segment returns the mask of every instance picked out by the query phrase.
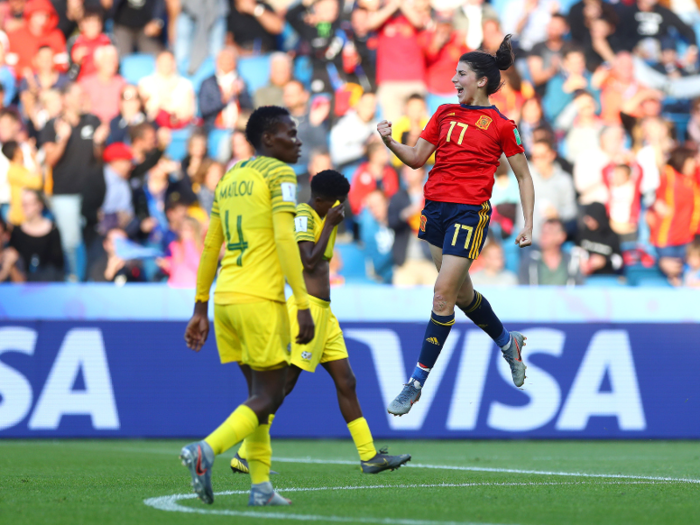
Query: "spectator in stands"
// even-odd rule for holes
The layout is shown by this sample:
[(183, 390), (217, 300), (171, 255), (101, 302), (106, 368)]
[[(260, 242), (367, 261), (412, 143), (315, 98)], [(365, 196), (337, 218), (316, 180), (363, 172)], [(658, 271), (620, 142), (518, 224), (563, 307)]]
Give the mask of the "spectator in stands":
[(620, 238), (611, 228), (606, 208), (602, 203), (593, 203), (585, 207), (581, 225), (576, 243), (582, 249), (581, 268), (583, 275), (612, 275), (621, 273), (623, 263), (620, 246)]
[(547, 28), (552, 15), (559, 8), (559, 3), (555, 0), (514, 0), (506, 3), (502, 18), (503, 29), (506, 34), (513, 34), (520, 49), (529, 52), (535, 44), (544, 41), (547, 36)]
[(563, 223), (558, 219), (554, 218), (546, 221), (542, 224), (539, 236), (539, 243), (538, 248), (532, 248), (524, 253), (520, 263), (519, 274), (519, 281), (521, 285), (550, 285), (567, 286), (583, 284), (578, 258), (561, 250), (567, 236)]
[(519, 122), (521, 117), (521, 109), (525, 101), (535, 96), (534, 90), (531, 84), (527, 81), (523, 80), (515, 67), (512, 67), (500, 74), (504, 84), (498, 91), (489, 97), (490, 102), (498, 107), (500, 112), (510, 119)]
[(591, 35), (590, 30), (595, 21), (602, 19), (611, 20), (616, 20), (618, 16), (613, 5), (602, 0), (582, 0), (572, 5), (567, 16), (572, 41), (584, 48), (589, 47), (591, 40)]
[(210, 215), (214, 199), (216, 186), (224, 174), (224, 167), (221, 163), (215, 162), (210, 162), (207, 167), (206, 171), (201, 181), (195, 181), (194, 191), (195, 191), (199, 205), (208, 215)]
[(620, 236), (622, 241), (636, 241), (640, 214), (642, 171), (637, 163), (623, 164), (616, 164), (612, 163), (603, 169), (603, 179), (608, 187), (609, 197), (607, 208), (610, 219), (610, 226), (615, 233)]
[(187, 148), (187, 153), (181, 162), (181, 172), (183, 177), (189, 181), (202, 181), (210, 162), (208, 158), (208, 141), (206, 133), (200, 128), (193, 131), (188, 141)]
[(112, 282), (118, 285), (122, 285), (128, 282), (141, 282), (145, 280), (144, 272), (140, 263), (138, 260), (125, 260), (119, 255), (116, 244), (120, 241), (127, 242), (127, 235), (125, 231), (119, 228), (113, 228), (107, 232), (102, 243), (103, 252), (100, 258), (95, 261), (90, 270), (89, 280), (95, 282)]
[(377, 94), (384, 118), (392, 122), (399, 119), (405, 103), (409, 96), (415, 93), (426, 95), (424, 60), (418, 59), (424, 55), (417, 35), (427, 26), (430, 19), (429, 4), (426, 0), (403, 1), (399, 0), (386, 0), (385, 4), (378, 10), (371, 13), (369, 23), (370, 29), (378, 32), (376, 77), (378, 88)]
[(558, 116), (554, 124), (555, 128), (566, 133), (564, 140), (564, 157), (573, 164), (579, 156), (588, 152), (593, 151), (598, 147), (600, 134), (603, 127), (602, 119), (597, 116), (597, 104), (595, 99), (588, 91), (580, 90), (575, 93), (573, 99)]
[(376, 38), (374, 32), (370, 30), (370, 12), (365, 6), (357, 3), (350, 16), (350, 28), (346, 28), (345, 32), (348, 39), (343, 49), (343, 63), (345, 72), (348, 76), (347, 81), (361, 85), (364, 90), (376, 91)]
[[(306, 172), (298, 175), (297, 179), (298, 189), (297, 202), (308, 202), (311, 196), (310, 181), (316, 174), (328, 169), (333, 169), (333, 165), (331, 161), (331, 156), (327, 150), (319, 149), (310, 151), (309, 160), (307, 167)], [(348, 204), (346, 200), (346, 212), (349, 217), (350, 212), (347, 212)]]
[(564, 15), (555, 12), (552, 16), (547, 26), (547, 30), (546, 39), (534, 45), (527, 58), (527, 63), (534, 86), (535, 91), (539, 97), (545, 96), (547, 82), (560, 72), (561, 63), (563, 58), (562, 53), (564, 46), (564, 39), (569, 31), (569, 26)]
[(651, 67), (663, 74), (672, 79), (678, 79), (689, 75), (689, 72), (685, 69), (684, 65), (679, 59), (677, 49), (677, 42), (676, 38), (666, 37), (661, 40), (661, 52), (660, 61)]
[(32, 61), (38, 50), (43, 46), (47, 46), (53, 49), (55, 53), (55, 62), (61, 69), (65, 69), (67, 62), (65, 37), (57, 27), (58, 19), (54, 8), (49, 0), (29, 0), (24, 9), (25, 24), (12, 31), (8, 31), (9, 46), (8, 55), (12, 52), (15, 72), (18, 77), (27, 75), (26, 70), (32, 68)]
[(683, 260), (687, 246), (698, 232), (700, 220), (700, 183), (697, 179), (697, 163), (694, 151), (686, 147), (678, 147), (671, 152), (666, 168), (661, 174), (660, 186), (657, 191), (657, 199), (653, 206), (647, 213), (647, 219), (651, 231), (650, 242), (656, 248), (659, 259), (659, 267), (673, 285), (679, 285), (683, 267)]
[(696, 288), (700, 288), (700, 239), (697, 238), (687, 246), (686, 253), (686, 265), (684, 269), (683, 280), (683, 285), (687, 287)]
[(330, 150), (332, 162), (339, 170), (346, 166), (360, 161), (364, 155), (367, 142), (375, 133), (377, 121), (376, 116), (376, 97), (371, 91), (362, 95), (354, 108), (348, 111), (333, 127), (330, 134)]
[(542, 108), (540, 101), (537, 97), (533, 97), (524, 101), (521, 109), (520, 120), (518, 126), (524, 149), (527, 155), (530, 155), (535, 140), (534, 135), (536, 129), (545, 128), (551, 130), (551, 126), (544, 118)]
[(292, 79), (293, 67), (293, 63), (291, 58), (287, 53), (277, 52), (271, 55), (270, 60), (270, 76), (269, 83), (265, 86), (258, 88), (255, 92), (253, 97), (254, 101), (254, 107), (274, 105), (279, 106), (283, 106), (283, 96), (284, 86)]
[(388, 227), (388, 205), (387, 198), (383, 192), (376, 190), (366, 196), (366, 207), (358, 219), (360, 227), (360, 238), (365, 248), (365, 252), (372, 264), (374, 277), (381, 283), (392, 283), (393, 261), (392, 249), (394, 242), (394, 232)]
[(203, 81), (199, 94), (199, 109), (205, 122), (205, 127), (208, 131), (213, 128), (234, 130), (239, 119), (241, 112), (247, 112), (252, 110), (252, 101), (245, 83), (236, 70), (236, 51), (234, 47), (230, 46), (221, 50), (217, 57), (215, 74)]
[[(60, 116), (49, 121), (40, 134), (39, 141), (45, 152), (47, 165), (52, 168), (53, 192), (51, 207), (54, 214), (68, 262), (68, 272), (73, 280), (77, 277), (78, 258), (77, 250), (82, 241), (81, 224), (81, 214), (96, 221), (96, 213), (104, 196), (104, 180), (100, 166), (103, 145), (106, 140), (109, 130), (95, 115), (83, 112), (84, 92), (77, 83), (70, 83), (64, 88), (63, 101), (63, 110)], [(87, 216), (94, 212), (94, 217)]]
[(484, 2), (484, 0), (465, 0), (454, 12), (452, 19), (453, 28), (458, 31), (466, 35), (466, 44), (469, 49), (477, 49), (481, 46), (483, 39), (483, 31), (482, 27), (485, 21), (489, 20), (498, 22), (499, 18), (498, 14), (491, 4)]
[(95, 56), (96, 50), (101, 47), (111, 45), (112, 41), (107, 35), (103, 33), (103, 27), (102, 12), (101, 8), (87, 6), (84, 10), (83, 16), (78, 25), (79, 29), (79, 33), (67, 43), (70, 50), (70, 58), (71, 62), (70, 73), (71, 78), (81, 80), (85, 77), (96, 73), (98, 69), (98, 64), (102, 59)]
[(380, 141), (374, 140), (367, 145), (367, 156), (368, 160), (360, 165), (352, 178), (350, 191), (348, 195), (348, 200), (353, 214), (358, 215), (364, 207), (367, 196), (374, 191), (381, 191), (388, 200), (399, 190), (399, 183), (397, 174), (391, 165), (388, 151)]
[(282, 33), (284, 26), (284, 19), (276, 13), (273, 7), (267, 3), (255, 0), (232, 0), (230, 4), (230, 9), (228, 20), (227, 44), (234, 44), (242, 55), (249, 55), (257, 53), (268, 53), (277, 49), (277, 36)]
[(105, 233), (114, 228), (127, 230), (131, 228), (138, 228), (138, 224), (131, 225), (135, 222), (132, 191), (129, 182), (131, 173), (133, 156), (128, 145), (121, 143), (113, 143), (106, 147), (103, 154), (105, 187), (106, 185), (105, 197), (101, 207), (100, 231)]
[(328, 132), (327, 123), (331, 105), (328, 98), (321, 96), (314, 97), (313, 103), (309, 105), (309, 93), (304, 87), (302, 83), (296, 80), (292, 80), (284, 86), (283, 98), (285, 107), (289, 110), (291, 115), (297, 122), (298, 136), (304, 145), (298, 164), (304, 166), (308, 164), (310, 151), (320, 149), (327, 149), (327, 136)]
[(244, 133), (240, 131), (234, 131), (231, 135), (231, 157), (226, 167), (226, 171), (238, 162), (242, 160), (246, 160), (254, 156), (255, 152), (251, 144), (247, 140)]
[[(567, 233), (571, 234), (575, 231), (577, 214), (576, 195), (571, 175), (563, 171), (559, 164), (555, 162), (556, 156), (552, 143), (544, 140), (539, 140), (534, 143), (530, 159), (530, 169), (537, 198), (533, 218), (533, 243), (539, 242), (538, 234), (542, 231), (542, 226), (548, 219), (557, 219), (561, 221)], [(519, 214), (519, 220), (523, 214)]]
[(9, 0), (1, 4), (0, 5), (0, 29), (6, 33), (14, 31), (23, 27), (26, 25), (24, 14), (27, 0)]
[(477, 271), (473, 273), (470, 272), (470, 277), (474, 286), (513, 286), (518, 284), (518, 278), (516, 274), (506, 269), (505, 268), (505, 260), (503, 248), (496, 240), (489, 239), (483, 249), (478, 259), (482, 262), (481, 268)]
[(0, 38), (0, 84), (3, 90), (1, 102), (6, 107), (10, 105), (16, 96), (17, 90), (15, 71), (6, 64), (6, 56), (5, 52), (6, 46), (6, 38), (4, 42)]
[[(412, 94), (408, 99), (405, 106), (403, 115), (396, 121), (392, 123), (392, 136), (398, 142), (414, 147), (422, 131), (428, 123), (428, 110), (425, 99), (422, 95), (416, 94)], [(393, 165), (398, 168), (404, 164), (397, 157), (393, 156)], [(427, 162), (431, 164), (434, 163), (434, 155)]]
[(193, 86), (191, 82), (177, 73), (173, 54), (169, 51), (162, 51), (158, 56), (156, 62), (156, 69), (154, 73), (143, 78), (139, 83), (139, 90), (149, 119), (156, 122), (160, 126), (172, 129), (180, 129), (190, 124), (195, 115), (195, 95)]
[(109, 124), (110, 133), (106, 143), (108, 144), (117, 142), (130, 143), (129, 131), (129, 127), (138, 125), (146, 121), (146, 117), (137, 87), (133, 85), (125, 84), (122, 88), (118, 102), (119, 104), (119, 113), (113, 117)]
[(656, 198), (656, 192), (660, 179), (660, 171), (664, 169), (667, 156), (674, 147), (674, 143), (670, 133), (670, 124), (659, 118), (645, 118), (640, 121), (639, 132), (633, 145), (635, 149), (635, 160), (642, 169), (642, 180), (640, 189), (645, 207), (651, 206)]
[[(47, 46), (41, 46), (32, 60), (34, 68), (33, 70), (26, 69), (23, 73), (22, 78), (19, 84), (20, 98), (25, 114), (36, 124), (37, 113), (41, 111), (41, 106), (40, 99), (43, 93), (48, 90), (60, 90), (64, 88), (69, 81), (68, 76), (56, 70), (54, 59), (55, 53), (51, 47)], [(41, 129), (40, 125), (37, 129)]]
[(197, 280), (197, 272), (203, 249), (203, 237), (201, 224), (191, 217), (185, 217), (179, 225), (178, 238), (170, 243), (168, 247), (169, 254), (158, 261), (159, 266), (168, 277), (168, 286), (183, 288), (195, 288)]
[(114, 24), (114, 36), (119, 55), (123, 57), (136, 52), (157, 55), (163, 48), (160, 38), (165, 22), (165, 3), (161, 0), (146, 0), (140, 1), (114, 0), (112, 9)]
[(126, 85), (126, 80), (117, 73), (119, 66), (119, 59), (116, 46), (106, 45), (97, 48), (94, 53), (96, 68), (95, 73), (82, 77), (80, 84), (90, 102), (91, 111), (104, 123), (109, 125), (113, 119), (120, 114), (120, 96)]
[(652, 38), (661, 41), (664, 37), (678, 34), (688, 44), (697, 50), (696, 36), (693, 28), (687, 25), (670, 9), (659, 4), (657, 0), (637, 0), (631, 6), (619, 9), (621, 38), (623, 39), (623, 49), (632, 50), (641, 39)]
[[(13, 141), (18, 143), (23, 155), (24, 163), (24, 167), (32, 173), (38, 171), (39, 167), (36, 163), (31, 145), (25, 140), (20, 117), (17, 111), (11, 108), (4, 108), (0, 110), (0, 144), (4, 144)], [(11, 188), (8, 179), (8, 173), (10, 166), (10, 160), (4, 155), (0, 155), (0, 216), (7, 221), (8, 219), (9, 207), (11, 199)]]
[(20, 283), (25, 281), (25, 277), (22, 271), (22, 262), (17, 250), (7, 245), (10, 239), (10, 235), (5, 222), (0, 216), (0, 284), (9, 282)]
[(630, 155), (625, 146), (625, 134), (622, 126), (607, 126), (600, 132), (599, 147), (595, 150), (582, 152), (575, 162), (573, 176), (575, 187), (579, 195), (580, 204), (585, 205), (595, 202), (608, 203), (609, 193), (602, 176), (603, 169), (611, 163), (623, 163), (629, 160)]
[(21, 225), (25, 218), (22, 209), (22, 194), (25, 189), (38, 190), (42, 189), (43, 185), (43, 178), (40, 171), (31, 171), (25, 166), (24, 159), (24, 153), (19, 144), (15, 141), (7, 141), (2, 146), (2, 153), (9, 161), (9, 167), (7, 171), (7, 180), (10, 187), (10, 205), (8, 217), (8, 222), (15, 226)]
[(692, 103), (690, 115), (690, 119), (688, 123), (687, 132), (688, 136), (696, 145), (700, 146), (700, 98), (696, 98)]
[(138, 186), (143, 180), (147, 172), (153, 168), (160, 160), (171, 141), (171, 134), (169, 128), (160, 128), (156, 131), (152, 124), (144, 121), (143, 123), (129, 127), (129, 134), (132, 153), (134, 160), (134, 167), (131, 173), (131, 179), (135, 178), (139, 180)]
[(23, 262), (27, 281), (36, 282), (62, 281), (64, 277), (64, 258), (61, 239), (59, 231), (52, 221), (43, 216), (44, 206), (43, 197), (39, 192), (32, 190), (25, 190), (22, 196), (22, 206), (25, 220), (21, 225), (13, 229), (10, 240), (10, 246), (18, 252)]
[(437, 12), (433, 20), (435, 22), (419, 35), (419, 41), (425, 57), (426, 71), (426, 81), (427, 89), (430, 94), (442, 97), (454, 97), (455, 89), (450, 79), (454, 76), (455, 60), (470, 49), (465, 45), (465, 34), (454, 29), (452, 25), (452, 16), (446, 12)]
[(218, 0), (170, 0), (166, 2), (169, 17), (168, 36), (172, 46), (179, 71), (193, 76), (208, 57), (215, 58), (223, 48), (226, 36), (227, 19), (230, 10), (229, 2)]
[[(317, 0), (298, 3), (288, 11), (286, 17), (287, 21), (299, 35), (302, 54), (310, 56), (313, 71), (312, 76), (311, 89), (312, 93), (332, 93), (340, 87), (340, 74), (343, 70), (341, 51), (343, 46), (341, 41), (336, 37), (336, 33), (340, 27), (339, 6), (338, 0)], [(329, 68), (334, 74), (329, 73)]]
[(404, 165), (401, 169), (401, 176), (404, 187), (399, 189), (390, 199), (388, 211), (388, 225), (394, 232), (394, 242), (392, 250), (394, 266), (392, 283), (398, 286), (433, 285), (437, 276), (437, 271), (431, 258), (427, 244), (418, 239), (417, 235), (420, 227), (421, 213), (424, 205), (423, 186), (425, 179), (425, 169), (421, 168), (415, 170)]
[(645, 97), (644, 88), (635, 78), (633, 56), (627, 52), (620, 52), (616, 56), (611, 69), (603, 72), (604, 76), (600, 85), (601, 89), (600, 99), (601, 105), (601, 116), (605, 124), (610, 125), (621, 123), (620, 113), (624, 105), (631, 106), (630, 100), (635, 99), (635, 107), (638, 102), (635, 97), (641, 93)]
[(546, 118), (552, 123), (574, 98), (574, 93), (580, 90), (586, 90), (590, 92), (598, 99), (599, 91), (591, 73), (586, 70), (584, 54), (582, 48), (567, 44), (562, 50), (562, 56), (561, 71), (552, 77), (548, 82), (542, 104)]
[(141, 224), (141, 230), (147, 238), (147, 245), (155, 247), (164, 252), (168, 245), (176, 237), (169, 234), (168, 221), (166, 214), (166, 206), (173, 206), (180, 203), (178, 197), (168, 201), (168, 197), (174, 193), (169, 180), (170, 174), (177, 170), (179, 165), (166, 157), (160, 157), (157, 162), (147, 173), (143, 185), (138, 185), (133, 189), (134, 195), (134, 207), (136, 216)]

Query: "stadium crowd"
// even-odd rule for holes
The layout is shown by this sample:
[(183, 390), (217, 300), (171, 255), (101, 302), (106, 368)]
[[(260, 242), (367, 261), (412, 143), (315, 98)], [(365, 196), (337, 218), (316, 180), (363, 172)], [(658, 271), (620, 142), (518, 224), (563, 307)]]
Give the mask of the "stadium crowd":
[(516, 65), (503, 74), (504, 85), (491, 101), (519, 127), (537, 192), (532, 248), (520, 251), (512, 241), (522, 219), (517, 183), (504, 161), (496, 172), (489, 242), (471, 270), (476, 285), (557, 285), (604, 284), (700, 286), (700, 64), (697, 41), (700, 36), (699, 0), (491, 0), (304, 0), (300, 2), (244, 0), (9, 0), (0, 2), (0, 210), (0, 281), (90, 281), (103, 282), (166, 281), (174, 286), (193, 286), (217, 183), (231, 164), (254, 155), (242, 132), (249, 112), (261, 105), (284, 105), (298, 122), (304, 153), (297, 167), (300, 202), (309, 198), (309, 180), (322, 169), (338, 168), (352, 183), (333, 264), (334, 282), (379, 282), (399, 285), (434, 284), (436, 272), (425, 246), (415, 237), (423, 204), (422, 187), (431, 166), (415, 170), (402, 165), (383, 145), (375, 132), (378, 119), (391, 119), (396, 140), (413, 145), (438, 105), (457, 101), (451, 79), (459, 55), (474, 48), (493, 52), (505, 34), (514, 34)]

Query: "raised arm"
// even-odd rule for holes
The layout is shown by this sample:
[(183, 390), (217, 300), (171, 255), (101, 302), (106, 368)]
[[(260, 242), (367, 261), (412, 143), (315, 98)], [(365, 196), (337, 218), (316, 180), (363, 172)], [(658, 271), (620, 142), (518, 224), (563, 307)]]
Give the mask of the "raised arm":
[(531, 245), (532, 241), (533, 216), (535, 195), (533, 182), (526, 157), (522, 152), (507, 158), (510, 165), (519, 183), (520, 195), (524, 219), (524, 226), (514, 242), (521, 247), (525, 247)]
[(313, 271), (318, 263), (323, 259), (325, 253), (334, 228), (344, 220), (344, 205), (340, 204), (330, 209), (327, 216), (320, 236), (317, 242), (306, 240), (299, 240), (298, 245), (304, 270), (309, 271)]
[(436, 150), (436, 146), (422, 138), (419, 138), (415, 146), (410, 146), (402, 144), (395, 140), (392, 136), (392, 124), (387, 121), (382, 121), (377, 125), (377, 129), (385, 145), (406, 165), (414, 169), (422, 167)]

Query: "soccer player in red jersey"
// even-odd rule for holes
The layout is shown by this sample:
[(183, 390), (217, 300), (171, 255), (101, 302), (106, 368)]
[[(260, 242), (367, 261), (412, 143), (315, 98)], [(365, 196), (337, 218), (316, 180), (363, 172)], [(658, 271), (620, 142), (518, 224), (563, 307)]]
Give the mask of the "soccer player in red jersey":
[(514, 57), (508, 34), (494, 55), (479, 51), (468, 52), (460, 57), (452, 82), (457, 90), (458, 104), (443, 104), (432, 117), (414, 147), (401, 144), (392, 138), (391, 122), (383, 121), (376, 127), (386, 146), (405, 164), (415, 169), (422, 166), (435, 151), (435, 164), (424, 187), (425, 201), (418, 236), (429, 243), (432, 256), (439, 273), (434, 290), (432, 311), (415, 371), (399, 395), (388, 407), (388, 412), (400, 416), (407, 413), (420, 396), (422, 387), (436, 361), (455, 320), (455, 305), (495, 341), (510, 366), (514, 384), (519, 387), (525, 382), (525, 367), (521, 353), (526, 338), (520, 333), (506, 330), (484, 296), (474, 290), (468, 273), (472, 263), (478, 256), (486, 239), (491, 212), (489, 201), (500, 156), (503, 152), (518, 180), (525, 223), (515, 242), (521, 247), (531, 245), (534, 201), (534, 188), (516, 124), (502, 115), (488, 100), (501, 86), (500, 70), (505, 70), (513, 65)]

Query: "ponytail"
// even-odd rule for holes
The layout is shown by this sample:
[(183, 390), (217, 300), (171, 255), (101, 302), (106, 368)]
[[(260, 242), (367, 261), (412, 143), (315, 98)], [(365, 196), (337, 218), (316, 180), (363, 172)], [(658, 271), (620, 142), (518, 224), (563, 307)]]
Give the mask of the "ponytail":
[(500, 71), (509, 69), (513, 65), (515, 57), (512, 49), (511, 40), (512, 35), (508, 34), (502, 41), (495, 55), (490, 54), (483, 51), (474, 51), (463, 54), (458, 61), (467, 63), (474, 72), (478, 78), (487, 77), (488, 81), (486, 87), (487, 95), (491, 95), (497, 92), (502, 86)]

